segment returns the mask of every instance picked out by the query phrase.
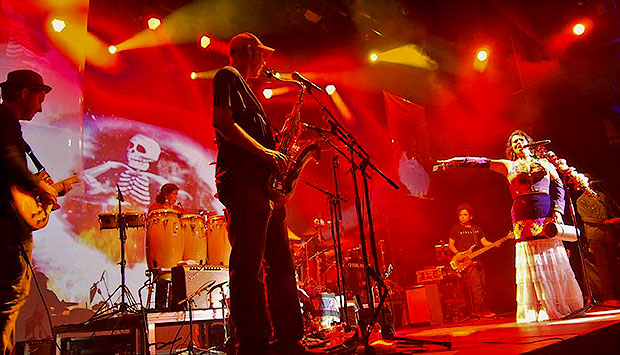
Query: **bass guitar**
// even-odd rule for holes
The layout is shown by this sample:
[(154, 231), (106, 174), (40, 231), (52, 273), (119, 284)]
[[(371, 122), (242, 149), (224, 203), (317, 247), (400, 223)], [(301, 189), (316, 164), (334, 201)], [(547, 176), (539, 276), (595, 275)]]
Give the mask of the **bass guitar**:
[[(10, 190), (18, 212), (26, 224), (33, 230), (38, 230), (45, 227), (48, 223), (50, 214), (53, 210), (60, 208), (60, 206), (42, 197), (38, 194), (34, 194), (22, 190), (16, 186), (12, 186)], [(70, 177), (50, 185), (61, 195), (67, 192), (79, 179), (76, 174)]]
[(487, 246), (484, 247), (474, 252), (471, 252), (476, 245), (472, 245), (467, 251), (456, 253), (450, 262), (451, 268), (458, 273), (460, 273), (465, 270), (474, 263), (473, 259), (493, 248), (497, 247), (505, 241), (509, 239), (514, 239), (514, 235), (512, 231), (509, 234)]

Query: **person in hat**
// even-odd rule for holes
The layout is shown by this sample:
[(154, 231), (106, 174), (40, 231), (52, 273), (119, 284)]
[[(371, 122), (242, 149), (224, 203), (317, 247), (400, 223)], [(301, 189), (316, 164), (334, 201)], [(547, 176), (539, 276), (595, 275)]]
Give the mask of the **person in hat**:
[(33, 174), (28, 170), (25, 155), (26, 147), (19, 120), (31, 121), (37, 112), (42, 112), (42, 104), (46, 95), (52, 88), (44, 84), (41, 75), (31, 70), (18, 70), (8, 73), (6, 81), (0, 83), (2, 102), (0, 106), (0, 164), (3, 168), (0, 172), (0, 228), (3, 232), (3, 236), (0, 240), (0, 322), (2, 354), (9, 354), (13, 348), (15, 323), (20, 309), (28, 297), (32, 275), (28, 266), (32, 250), (32, 234), (16, 211), (10, 189), (13, 185), (21, 190), (36, 193), (56, 203), (57, 193), (44, 179)]
[[(229, 42), (229, 53), (230, 65), (219, 70), (213, 78), (213, 125), (216, 130), (216, 140), (218, 148), (216, 168), (216, 184), (219, 200), (225, 205), (232, 250), (230, 258), (230, 297), (231, 317), (237, 342), (237, 354), (297, 354), (305, 352), (299, 341), (303, 335), (303, 323), (297, 293), (293, 262), (288, 242), (284, 206), (277, 206), (268, 199), (266, 190), (268, 180), (274, 169), (284, 169), (288, 157), (275, 150), (274, 132), (258, 99), (246, 81), (259, 76), (274, 49), (265, 45), (253, 34), (246, 32), (234, 36)], [(263, 269), (265, 273), (268, 302), (265, 297), (265, 285), (263, 281)], [(269, 318), (274, 329), (271, 333)], [(270, 318), (267, 310), (268, 303)]]

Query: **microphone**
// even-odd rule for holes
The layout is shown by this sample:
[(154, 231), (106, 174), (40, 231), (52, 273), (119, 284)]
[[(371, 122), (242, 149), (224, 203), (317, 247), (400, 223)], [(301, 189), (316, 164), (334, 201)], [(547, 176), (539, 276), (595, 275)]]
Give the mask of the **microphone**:
[(300, 74), (300, 73), (296, 71), (294, 72), (293, 72), (291, 76), (292, 78), (301, 82), (308, 87), (312, 88), (321, 92), (323, 91), (321, 88)]
[(523, 145), (523, 148), (536, 148), (538, 147), (547, 145), (551, 143), (551, 140), (547, 139), (545, 140), (543, 140), (531, 142), (527, 144)]
[(116, 184), (117, 192), (117, 196), (118, 194), (117, 198), (120, 202), (124, 202), (124, 199), (122, 193), (118, 184)]
[(304, 127), (317, 132), (324, 133), (331, 133), (331, 130), (327, 130), (322, 128), (310, 125), (306, 123), (302, 123)]
[(275, 76), (274, 72), (268, 69), (264, 69), (263, 72), (264, 76), (269, 79), (279, 79)]

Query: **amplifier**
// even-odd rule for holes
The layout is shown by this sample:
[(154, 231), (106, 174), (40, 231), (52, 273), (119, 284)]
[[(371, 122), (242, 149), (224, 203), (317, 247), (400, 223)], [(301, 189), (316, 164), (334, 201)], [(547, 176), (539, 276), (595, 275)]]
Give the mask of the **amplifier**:
[(444, 266), (436, 266), (438, 267), (428, 268), (421, 270), (416, 271), (417, 282), (421, 284), (434, 283), (439, 281), (444, 278)]
[(228, 268), (220, 266), (214, 266), (208, 265), (202, 266), (198, 265), (192, 266), (177, 266), (172, 268), (172, 282), (170, 310), (180, 310), (186, 308), (182, 301), (191, 295), (193, 299), (192, 309), (201, 309), (222, 308), (222, 301), (229, 297), (229, 273)]

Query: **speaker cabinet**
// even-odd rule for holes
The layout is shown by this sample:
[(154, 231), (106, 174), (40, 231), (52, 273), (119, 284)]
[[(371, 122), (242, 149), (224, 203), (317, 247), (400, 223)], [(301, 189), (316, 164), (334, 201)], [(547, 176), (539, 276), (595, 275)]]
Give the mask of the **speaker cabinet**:
[(443, 318), (439, 288), (437, 284), (429, 284), (427, 285), (422, 285), (406, 290), (406, 294), (409, 322), (411, 324), (427, 324), (434, 325), (443, 323)]

